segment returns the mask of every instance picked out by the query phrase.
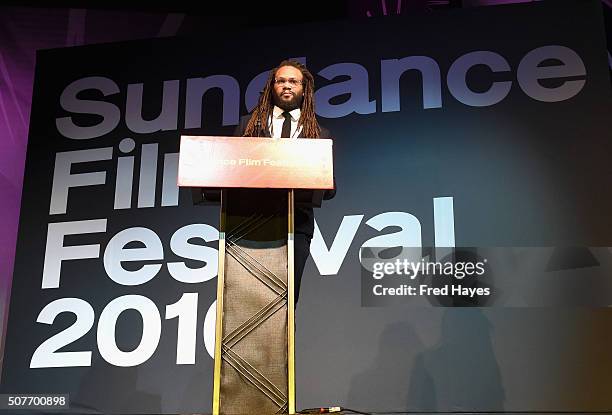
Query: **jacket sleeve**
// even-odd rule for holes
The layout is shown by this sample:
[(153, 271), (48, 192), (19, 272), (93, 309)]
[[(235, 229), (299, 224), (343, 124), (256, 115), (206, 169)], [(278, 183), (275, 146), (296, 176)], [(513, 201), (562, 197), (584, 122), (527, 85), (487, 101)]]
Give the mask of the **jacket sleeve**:
[[(336, 181), (334, 175), (334, 188), (330, 190), (326, 190), (323, 197), (324, 200), (329, 200), (335, 197), (337, 189)], [(329, 130), (323, 127), (321, 127), (321, 138), (328, 139), (332, 139), (332, 136)]]
[(335, 197), (337, 188), (335, 177), (334, 175), (334, 188), (330, 190), (326, 190), (323, 196), (324, 201), (325, 200), (329, 200)]

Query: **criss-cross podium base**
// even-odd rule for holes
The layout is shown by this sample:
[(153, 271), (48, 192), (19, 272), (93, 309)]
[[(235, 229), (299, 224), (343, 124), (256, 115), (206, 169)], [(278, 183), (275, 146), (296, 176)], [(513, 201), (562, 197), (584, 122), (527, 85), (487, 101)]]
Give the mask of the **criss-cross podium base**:
[(219, 274), (217, 298), (217, 314), (213, 414), (295, 413), (294, 384), (293, 335), (293, 191), (275, 190), (234, 189), (222, 191), (222, 199), (219, 260)]
[(213, 399), (213, 415), (295, 413), (294, 273), (294, 204), (297, 191), (300, 206), (320, 207), (324, 191), (334, 189), (332, 143), (331, 139), (276, 139), (256, 137), (181, 136), (177, 182), (182, 187), (194, 187), (194, 203), (218, 203), (221, 188), (221, 205)]

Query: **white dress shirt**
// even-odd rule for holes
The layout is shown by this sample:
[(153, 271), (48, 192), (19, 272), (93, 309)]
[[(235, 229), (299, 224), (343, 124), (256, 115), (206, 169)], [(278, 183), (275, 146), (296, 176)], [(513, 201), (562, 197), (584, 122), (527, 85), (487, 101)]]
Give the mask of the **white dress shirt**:
[[(280, 138), (282, 131), (282, 126), (285, 119), (283, 115), (284, 110), (279, 107), (274, 106), (273, 111), (271, 118), (271, 123), (269, 123), (269, 127), (272, 138)], [(290, 138), (296, 138), (300, 135), (301, 129), (297, 130), (297, 125), (302, 111), (298, 108), (288, 112), (291, 116), (291, 129)]]

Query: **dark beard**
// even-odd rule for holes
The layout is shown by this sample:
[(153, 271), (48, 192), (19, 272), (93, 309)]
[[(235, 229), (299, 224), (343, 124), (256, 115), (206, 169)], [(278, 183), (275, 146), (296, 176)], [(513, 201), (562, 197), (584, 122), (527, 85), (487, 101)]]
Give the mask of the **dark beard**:
[(273, 94), (273, 98), (274, 104), (280, 108), (285, 111), (291, 111), (293, 110), (301, 107), (303, 96), (293, 96), (293, 98), (289, 101), (283, 101), (275, 94)]

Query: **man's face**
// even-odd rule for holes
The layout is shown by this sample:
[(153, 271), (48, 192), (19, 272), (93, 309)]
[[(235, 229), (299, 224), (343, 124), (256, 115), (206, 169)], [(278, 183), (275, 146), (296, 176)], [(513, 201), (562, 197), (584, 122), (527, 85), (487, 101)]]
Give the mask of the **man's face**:
[(273, 96), (275, 105), (286, 111), (290, 111), (300, 107), (303, 99), (303, 76), (300, 70), (292, 66), (283, 66), (277, 70), (275, 75), (274, 92)]

